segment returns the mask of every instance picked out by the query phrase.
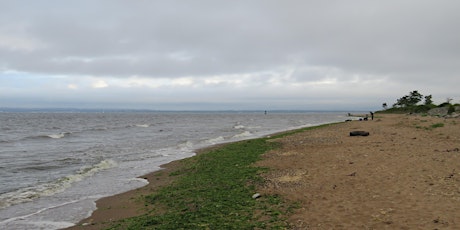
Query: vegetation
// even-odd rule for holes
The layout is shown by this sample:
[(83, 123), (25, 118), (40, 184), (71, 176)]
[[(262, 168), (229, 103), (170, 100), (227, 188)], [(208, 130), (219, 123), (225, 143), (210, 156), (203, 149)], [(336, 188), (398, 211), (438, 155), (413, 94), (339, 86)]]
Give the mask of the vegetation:
[(444, 127), (444, 123), (435, 123), (437, 124), (433, 124), (432, 123), (431, 128), (437, 128)]
[(423, 95), (418, 92), (417, 90), (410, 92), (409, 95), (406, 95), (398, 99), (397, 98), (397, 102), (392, 106), (395, 107), (409, 107), (414, 106), (422, 100), (423, 96)]
[(444, 127), (445, 124), (443, 123), (434, 123), (436, 124), (432, 124), (428, 126), (415, 125), (417, 126), (414, 126), (418, 129), (432, 130), (438, 128)]
[[(439, 105), (435, 105), (432, 99), (432, 95), (425, 96), (419, 93), (416, 89), (408, 94), (396, 100), (396, 101), (390, 109), (385, 101), (381, 106), (385, 109), (382, 111), (377, 111), (384, 113), (425, 113), (434, 108), (439, 107), (448, 107), (448, 114), (455, 112), (455, 106), (450, 103), (453, 100), (449, 97), (446, 102)], [(423, 103), (419, 103), (423, 100), (421, 99), (425, 99)]]

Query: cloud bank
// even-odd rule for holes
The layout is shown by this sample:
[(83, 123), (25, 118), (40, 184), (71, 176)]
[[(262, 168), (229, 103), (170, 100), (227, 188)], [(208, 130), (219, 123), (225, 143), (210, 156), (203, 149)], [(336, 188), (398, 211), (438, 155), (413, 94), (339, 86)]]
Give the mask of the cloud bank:
[(459, 102), (460, 96), (456, 87), (460, 65), (460, 32), (458, 28), (460, 4), (455, 1), (326, 1), (199, 1), (65, 1), (18, 1), (1, 1), (0, 9), (0, 106), (65, 107), (99, 107), (168, 109), (378, 109), (384, 101), (391, 105), (397, 98), (417, 89), (423, 94), (432, 94), (436, 102), (442, 102), (447, 96)]

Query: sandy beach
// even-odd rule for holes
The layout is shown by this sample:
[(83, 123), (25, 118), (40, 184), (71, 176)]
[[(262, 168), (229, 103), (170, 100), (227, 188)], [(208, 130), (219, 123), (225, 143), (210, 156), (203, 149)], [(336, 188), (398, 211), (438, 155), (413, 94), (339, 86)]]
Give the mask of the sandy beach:
[[(407, 115), (377, 114), (373, 120), (345, 122), (303, 132), (272, 140), (282, 143), (282, 147), (266, 153), (257, 165), (271, 168), (269, 172), (263, 175), (265, 182), (258, 189), (259, 194), (279, 194), (290, 201), (298, 203), (299, 208), (287, 218), (293, 229), (460, 229), (460, 119), (447, 119), (427, 116)], [(139, 198), (174, 180), (167, 171), (175, 170), (181, 165), (179, 161), (165, 165), (165, 169), (145, 176), (151, 183), (147, 186), (118, 195), (102, 199), (97, 202), (98, 209), (91, 216), (70, 229), (99, 229), (109, 226), (113, 221), (142, 214), (145, 209), (143, 203)], [(360, 130), (370, 132), (369, 136), (349, 136), (349, 131)]]

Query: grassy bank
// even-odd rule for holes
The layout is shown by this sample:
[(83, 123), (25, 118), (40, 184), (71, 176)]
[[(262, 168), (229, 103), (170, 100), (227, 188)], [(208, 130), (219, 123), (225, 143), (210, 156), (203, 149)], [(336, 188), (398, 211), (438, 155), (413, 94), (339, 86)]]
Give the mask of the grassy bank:
[(288, 213), (296, 208), (296, 204), (288, 203), (282, 197), (264, 195), (257, 199), (252, 197), (256, 192), (257, 185), (264, 183), (259, 174), (269, 169), (252, 166), (264, 153), (278, 147), (276, 143), (267, 140), (284, 136), (314, 128), (312, 127), (274, 135), (269, 138), (262, 138), (226, 144), (218, 148), (211, 149), (194, 157), (181, 160), (181, 167), (168, 176), (178, 177), (172, 185), (164, 187), (153, 193), (141, 198), (148, 210), (147, 214), (140, 216), (122, 220), (110, 229), (268, 229), (283, 229), (288, 228), (285, 218)]

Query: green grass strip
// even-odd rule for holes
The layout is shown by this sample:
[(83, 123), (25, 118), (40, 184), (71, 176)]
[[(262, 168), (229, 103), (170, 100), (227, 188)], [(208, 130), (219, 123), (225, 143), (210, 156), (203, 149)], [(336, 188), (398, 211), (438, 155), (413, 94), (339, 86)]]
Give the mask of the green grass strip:
[(269, 137), (269, 139), (273, 139), (285, 137), (291, 135), (298, 133), (304, 132), (306, 131), (315, 129), (320, 128), (326, 127), (337, 124), (342, 123), (344, 122), (337, 122), (335, 123), (329, 123), (315, 126), (311, 126), (298, 129), (292, 130), (287, 131), (276, 134), (273, 135)]

